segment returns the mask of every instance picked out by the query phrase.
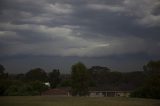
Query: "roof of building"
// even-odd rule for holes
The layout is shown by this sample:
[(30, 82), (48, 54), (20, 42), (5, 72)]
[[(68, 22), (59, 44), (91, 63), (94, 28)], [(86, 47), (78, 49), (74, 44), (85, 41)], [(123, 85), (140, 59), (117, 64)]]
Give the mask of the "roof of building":
[(116, 87), (91, 87), (90, 86), (89, 91), (131, 91), (131, 89), (124, 88)]
[(42, 92), (42, 95), (67, 95), (70, 90), (69, 88), (57, 88), (53, 89), (50, 89), (46, 91)]

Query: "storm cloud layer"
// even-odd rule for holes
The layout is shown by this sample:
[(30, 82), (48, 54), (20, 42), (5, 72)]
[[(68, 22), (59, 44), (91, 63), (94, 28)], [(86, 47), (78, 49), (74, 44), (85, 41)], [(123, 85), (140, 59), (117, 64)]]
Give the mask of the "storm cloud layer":
[(107, 57), (111, 56), (145, 54), (143, 55), (154, 56), (160, 57), (160, 0), (37, 0), (0, 0), (0, 47), (1, 51), (0, 56), (12, 56), (23, 55), (46, 56), (66, 56), (91, 57)]

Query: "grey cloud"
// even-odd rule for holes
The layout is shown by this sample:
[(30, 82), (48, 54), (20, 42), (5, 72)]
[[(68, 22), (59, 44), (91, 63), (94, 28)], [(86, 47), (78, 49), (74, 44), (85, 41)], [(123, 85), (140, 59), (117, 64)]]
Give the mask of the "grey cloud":
[[(28, 0), (16, 0), (12, 1), (6, 0), (2, 0), (0, 15), (2, 19), (0, 22), (0, 30), (1, 28), (0, 37), (0, 43), (6, 46), (2, 54), (15, 55), (19, 54), (42, 55), (47, 55), (70, 56), (77, 56), (84, 57), (82, 56), (95, 57), (128, 54), (134, 54), (138, 53), (143, 52), (150, 54), (157, 50), (159, 43), (159, 33), (160, 35), (159, 26), (159, 18), (157, 0), (153, 0), (152, 2), (148, 0), (126, 0), (118, 1), (104, 0), (100, 1), (96, 0), (91, 1), (87, 0), (74, 1), (70, 0), (42, 0), (38, 1)], [(151, 41), (150, 39), (151, 35), (153, 37)]]
[[(79, 33), (75, 32), (71, 29), (63, 27), (56, 27), (52, 28), (44, 26), (39, 26), (23, 25), (12, 25), (8, 24), (7, 28), (9, 28), (13, 30), (31, 30), (43, 35), (36, 35), (38, 39), (38, 37), (45, 35), (45, 36), (50, 38), (52, 40), (48, 41), (38, 42), (28, 44), (28, 43), (21, 42), (17, 41), (12, 43), (9, 48), (10, 51), (9, 54), (23, 54), (42, 55), (52, 55), (71, 56), (103, 56), (116, 54), (117, 56), (118, 54), (133, 53), (142, 52), (146, 50), (145, 40), (139, 38), (130, 36), (121, 38), (117, 37), (107, 36), (108, 37), (103, 36), (103, 39), (86, 39), (82, 37), (80, 37)], [(57, 41), (54, 40), (57, 39)]]
[(102, 3), (96, 4), (98, 3), (92, 4), (90, 4), (87, 6), (93, 9), (100, 10), (100, 11), (103, 10), (114, 12), (125, 14), (129, 16), (136, 16), (137, 19), (136, 20), (138, 23), (144, 25), (142, 24), (149, 26), (159, 26), (160, 24), (160, 15), (158, 14), (156, 14), (158, 10), (159, 12), (159, 7), (160, 1), (158, 0), (133, 0), (135, 1), (131, 0), (123, 0), (121, 3), (117, 4), (109, 5), (111, 4), (100, 4)]

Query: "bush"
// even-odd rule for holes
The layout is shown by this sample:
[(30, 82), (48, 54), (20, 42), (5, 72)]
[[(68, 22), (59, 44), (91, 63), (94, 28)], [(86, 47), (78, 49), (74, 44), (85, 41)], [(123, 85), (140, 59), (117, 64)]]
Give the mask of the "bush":
[(4, 96), (5, 95), (5, 91), (9, 88), (10, 85), (12, 85), (12, 81), (8, 80), (0, 80), (0, 96)]
[(151, 76), (148, 80), (145, 85), (140, 88), (136, 90), (131, 93), (131, 97), (136, 97), (149, 98), (160, 99), (160, 75), (153, 75), (155, 76)]
[(10, 85), (6, 83), (0, 88), (3, 88), (2, 90), (0, 89), (2, 91), (3, 89), (3, 95), (12, 96), (25, 96), (40, 95), (41, 93), (41, 92), (49, 88), (43, 84), (44, 83), (38, 81), (30, 82), (26, 83), (28, 82), (14, 81), (10, 81)]

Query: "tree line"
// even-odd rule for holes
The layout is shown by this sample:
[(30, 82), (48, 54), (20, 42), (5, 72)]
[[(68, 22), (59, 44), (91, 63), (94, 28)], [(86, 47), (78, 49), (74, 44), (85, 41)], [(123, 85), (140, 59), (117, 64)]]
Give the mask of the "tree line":
[(5, 73), (5, 69), (3, 65), (0, 65), (0, 94), (1, 96), (12, 95), (39, 95), (44, 91), (48, 89), (49, 89), (49, 87), (44, 85), (44, 82), (50, 82), (51, 88), (66, 87), (71, 87), (72, 89), (72, 95), (75, 96), (77, 95), (82, 96), (88, 95), (88, 91), (93, 88), (109, 90), (127, 90), (132, 91), (130, 96), (132, 97), (153, 98), (160, 99), (160, 61), (150, 61), (145, 65), (143, 67), (143, 71), (125, 72), (121, 72), (113, 71), (107, 67), (97, 66), (93, 66), (89, 68), (86, 67), (84, 63), (79, 62), (73, 65), (72, 65), (70, 74), (62, 74), (59, 69), (53, 69), (51, 72), (47, 73), (43, 69), (39, 68), (35, 68), (28, 71), (27, 73), (23, 74), (11, 74)]

